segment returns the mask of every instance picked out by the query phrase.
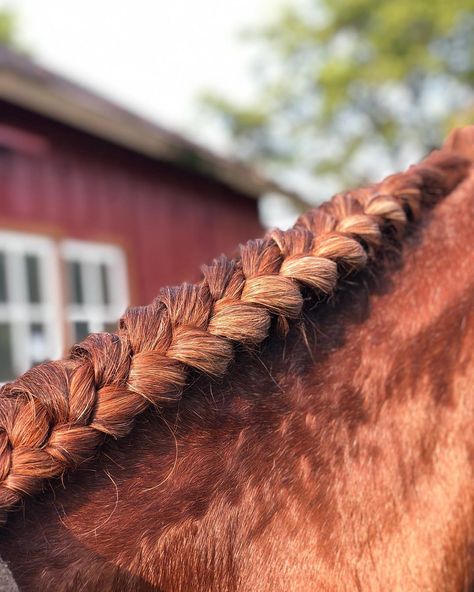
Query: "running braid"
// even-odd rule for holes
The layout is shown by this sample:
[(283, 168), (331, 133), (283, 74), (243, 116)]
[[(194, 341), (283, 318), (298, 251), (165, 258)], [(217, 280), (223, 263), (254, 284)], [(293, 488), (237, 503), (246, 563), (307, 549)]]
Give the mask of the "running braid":
[(454, 189), (466, 177), (470, 162), (449, 148), (433, 154), (421, 164), (371, 187), (335, 196), (330, 202), (303, 215), (292, 229), (285, 231), (273, 230), (263, 239), (249, 242), (241, 248), (241, 257), (234, 261), (222, 256), (203, 269), (203, 280), (197, 284), (164, 289), (152, 305), (129, 309), (122, 318), (118, 334), (103, 333), (91, 335), (73, 349), (66, 359), (45, 363), (32, 369), (0, 390), (0, 520), (5, 522), (7, 511), (17, 505), (23, 497), (39, 491), (46, 479), (57, 477), (96, 455), (106, 436), (121, 438), (132, 429), (135, 418), (151, 405), (159, 408), (176, 404), (185, 386), (190, 369), (215, 377), (223, 376), (233, 358), (236, 344), (259, 344), (268, 336), (272, 316), (284, 321), (298, 318), (303, 305), (302, 288), (312, 290), (320, 298), (333, 292), (342, 274), (363, 268), (376, 254), (387, 231), (403, 233), (408, 219), (417, 219), (424, 206), (431, 205)]

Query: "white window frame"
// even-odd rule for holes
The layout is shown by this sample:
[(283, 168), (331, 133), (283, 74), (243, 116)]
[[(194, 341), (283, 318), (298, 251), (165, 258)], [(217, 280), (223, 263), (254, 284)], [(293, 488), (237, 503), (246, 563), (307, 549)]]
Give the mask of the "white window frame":
[[(103, 264), (109, 269), (109, 293), (110, 303), (106, 305), (97, 303), (100, 299), (98, 292), (101, 288), (101, 283), (97, 277), (83, 277), (81, 286), (89, 292), (84, 292), (85, 300), (84, 304), (77, 304), (69, 302), (68, 294), (66, 297), (65, 316), (69, 329), (74, 322), (87, 322), (91, 333), (104, 331), (106, 324), (116, 322), (124, 312), (129, 303), (129, 297), (126, 260), (123, 250), (118, 246), (105, 243), (93, 242), (82, 240), (69, 239), (62, 241), (60, 249), (61, 255), (65, 270), (67, 262), (92, 263), (97, 266)], [(81, 266), (81, 275), (96, 274), (93, 269)], [(110, 281), (113, 276), (113, 287)]]
[[(45, 355), (52, 359), (60, 357), (64, 341), (61, 308), (61, 295), (57, 248), (54, 239), (25, 232), (0, 230), (0, 251), (5, 254), (5, 272), (8, 298), (6, 303), (0, 302), (0, 322), (9, 324), (11, 328), (11, 343), (12, 363), (15, 371), (18, 375), (29, 369), (33, 362), (34, 354), (32, 350), (29, 331), (31, 323), (40, 323), (44, 326), (45, 344)], [(38, 303), (28, 302), (28, 291), (26, 271), (22, 259), (29, 254), (39, 257), (41, 269), (39, 277), (43, 302)]]

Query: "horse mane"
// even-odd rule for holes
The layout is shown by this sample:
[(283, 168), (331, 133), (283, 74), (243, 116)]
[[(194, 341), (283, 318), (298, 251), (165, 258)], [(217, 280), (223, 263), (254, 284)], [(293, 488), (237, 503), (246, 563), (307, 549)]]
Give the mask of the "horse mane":
[(328, 297), (348, 275), (360, 270), (376, 259), (382, 247), (395, 237), (402, 238), (408, 224), (419, 219), (423, 211), (451, 192), (467, 176), (473, 153), (474, 127), (452, 133), (441, 151), (434, 152), (420, 164), (368, 187), (335, 195), (330, 201), (300, 217), (293, 228), (286, 231), (272, 230), (262, 239), (250, 241), (240, 248), (240, 257), (232, 259), (222, 256), (203, 269), (203, 279), (196, 284), (163, 289), (151, 305), (127, 309), (116, 333), (93, 334), (74, 347), (66, 358), (36, 366), (14, 381), (3, 386), (0, 392), (0, 520), (26, 496), (39, 492), (46, 480), (60, 477), (66, 472), (95, 457), (106, 437), (122, 438), (132, 430), (135, 418), (151, 405), (160, 409), (178, 404), (191, 371), (222, 378), (235, 356), (238, 345), (257, 346), (268, 337), (273, 319), (284, 332), (290, 321), (301, 318), (303, 301), (309, 299), (316, 305)]

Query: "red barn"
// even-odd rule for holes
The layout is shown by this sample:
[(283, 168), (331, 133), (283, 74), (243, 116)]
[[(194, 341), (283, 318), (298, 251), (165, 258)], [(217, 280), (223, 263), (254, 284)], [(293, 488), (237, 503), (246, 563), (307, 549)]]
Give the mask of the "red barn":
[(224, 159), (178, 135), (153, 124), (43, 68), (24, 56), (0, 47), (0, 381), (8, 380), (42, 359), (59, 356), (66, 346), (92, 331), (108, 330), (129, 303), (146, 303), (154, 297), (161, 286), (194, 279), (199, 265), (219, 253), (232, 251), (238, 243), (260, 234), (257, 201), (261, 194), (280, 189), (240, 163)]

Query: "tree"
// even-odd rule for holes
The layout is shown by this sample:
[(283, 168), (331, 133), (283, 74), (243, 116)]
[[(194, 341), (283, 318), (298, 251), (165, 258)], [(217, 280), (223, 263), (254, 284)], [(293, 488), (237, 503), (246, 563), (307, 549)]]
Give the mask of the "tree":
[(0, 9), (0, 44), (5, 45), (12, 47), (17, 47), (17, 22), (15, 14), (9, 9)]
[(317, 175), (319, 180), (337, 181), (337, 187), (365, 182), (369, 178), (406, 165), (408, 160), (416, 160), (439, 143), (456, 114), (472, 115), (474, 100), (474, 0), (303, 0), (296, 0), (296, 5), (285, 9), (271, 25), (250, 35), (251, 43), (259, 44), (261, 57), (256, 85), (256, 100), (251, 104), (236, 104), (225, 97), (209, 95), (204, 99), (208, 107), (221, 118), (241, 155), (275, 167), (283, 163)]

